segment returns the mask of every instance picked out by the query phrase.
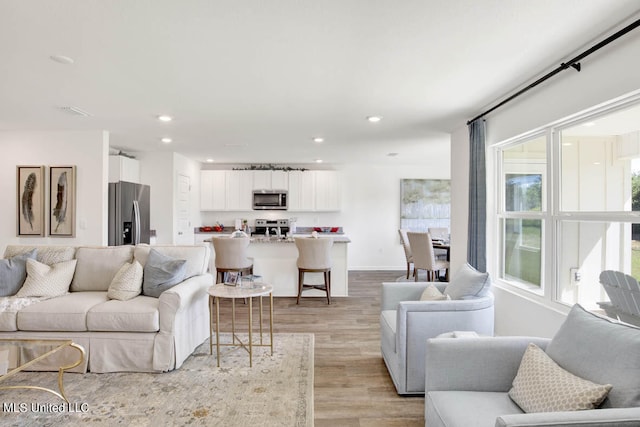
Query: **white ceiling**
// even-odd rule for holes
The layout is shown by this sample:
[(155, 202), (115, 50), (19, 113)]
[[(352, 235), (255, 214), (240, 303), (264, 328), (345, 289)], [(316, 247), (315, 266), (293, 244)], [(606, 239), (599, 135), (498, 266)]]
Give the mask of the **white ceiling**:
[[(319, 158), (330, 164), (357, 162), (411, 164), (448, 152), (448, 134), (512, 89), (560, 62), (639, 10), (638, 0), (277, 0), (183, 0), (1, 0), (0, 5), (0, 130), (47, 130), (104, 129), (110, 132), (111, 145), (126, 152), (169, 150), (203, 162), (209, 156), (219, 163), (273, 163), (308, 164)], [(90, 113), (89, 117), (75, 116), (58, 109), (70, 105)], [(66, 55), (74, 60), (73, 65), (53, 62), (50, 55)], [(172, 123), (159, 123), (155, 116), (165, 113), (176, 117)], [(385, 117), (374, 125), (364, 119), (371, 114)], [(175, 140), (169, 145), (158, 141), (166, 135)], [(326, 138), (323, 144), (312, 143), (314, 135)]]

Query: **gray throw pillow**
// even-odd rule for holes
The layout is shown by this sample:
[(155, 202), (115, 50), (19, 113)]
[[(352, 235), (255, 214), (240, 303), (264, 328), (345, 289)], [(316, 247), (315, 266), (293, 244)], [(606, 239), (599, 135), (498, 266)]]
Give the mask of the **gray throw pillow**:
[(450, 283), (445, 287), (444, 294), (449, 295), (451, 299), (456, 300), (486, 296), (489, 291), (491, 284), (490, 278), (488, 273), (480, 272), (467, 263), (465, 263), (453, 276)]
[(161, 293), (183, 281), (186, 277), (186, 260), (182, 260), (167, 256), (154, 249), (151, 249), (143, 271), (143, 295), (159, 298)]
[(558, 364), (575, 375), (596, 383), (613, 385), (612, 389), (601, 407), (610, 407), (619, 408), (640, 406), (640, 335), (640, 328), (614, 322), (589, 312), (576, 303), (572, 308), (563, 324), (547, 346), (546, 353)]
[(0, 260), (0, 297), (14, 296), (25, 282), (26, 276), (26, 263), (27, 259), (36, 259), (37, 252), (36, 248), (29, 251), (29, 252), (6, 259)]

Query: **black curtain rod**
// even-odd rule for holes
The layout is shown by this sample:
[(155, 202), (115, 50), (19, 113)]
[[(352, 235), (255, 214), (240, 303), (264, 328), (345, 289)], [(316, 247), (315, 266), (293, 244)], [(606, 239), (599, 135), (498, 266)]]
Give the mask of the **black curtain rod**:
[(579, 61), (590, 55), (605, 46), (636, 28), (640, 25), (640, 18), (632, 23), (583, 52), (565, 63), (563, 63), (555, 69), (548, 73), (529, 85), (510, 96), (493, 107), (480, 114), (467, 122), (467, 125), (476, 120), (481, 118), (533, 88), (537, 86), (562, 71), (572, 68), (579, 72), (581, 71), (581, 65)]

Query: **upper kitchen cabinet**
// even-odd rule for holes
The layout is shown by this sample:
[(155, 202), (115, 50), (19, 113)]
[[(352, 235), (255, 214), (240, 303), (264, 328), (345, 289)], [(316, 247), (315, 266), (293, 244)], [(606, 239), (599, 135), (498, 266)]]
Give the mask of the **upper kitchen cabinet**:
[(289, 211), (313, 211), (315, 208), (315, 176), (312, 171), (291, 171), (288, 176), (289, 180), (289, 189), (288, 194), (289, 198), (288, 202), (289, 206)]
[(323, 171), (319, 170), (313, 172), (315, 176), (315, 211), (339, 211), (341, 207), (340, 177), (338, 172), (334, 171)]
[(226, 171), (222, 170), (204, 170), (200, 172), (201, 181), (200, 184), (200, 209), (204, 211), (218, 211), (226, 209)]
[(226, 173), (226, 211), (247, 211), (252, 210), (253, 171), (236, 170), (228, 170)]
[(140, 183), (140, 164), (138, 160), (120, 155), (109, 155), (109, 182), (114, 182), (123, 181), (135, 183)]
[(289, 173), (285, 171), (273, 171), (269, 170), (265, 171), (259, 170), (261, 171), (253, 171), (253, 190), (289, 190)]

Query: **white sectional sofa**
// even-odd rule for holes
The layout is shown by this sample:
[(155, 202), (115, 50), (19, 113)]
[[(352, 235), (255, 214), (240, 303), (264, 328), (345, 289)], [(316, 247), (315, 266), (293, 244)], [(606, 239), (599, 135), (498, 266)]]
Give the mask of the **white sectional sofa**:
[[(108, 372), (163, 372), (179, 368), (198, 345), (205, 341), (209, 334), (208, 289), (213, 283), (213, 277), (207, 273), (210, 252), (209, 245), (177, 246), (147, 245), (111, 247), (71, 246), (36, 246), (8, 245), (5, 251), (5, 259), (36, 249), (36, 260), (44, 264), (51, 265), (64, 261), (76, 259), (75, 271), (67, 294), (51, 298), (21, 298), (14, 296), (0, 297), (0, 338), (60, 338), (71, 339), (85, 348), (87, 357), (84, 364), (75, 370), (103, 373)], [(107, 294), (110, 284), (123, 265), (137, 260), (144, 268), (152, 248), (166, 256), (185, 261), (186, 278), (157, 297), (139, 295), (127, 300), (110, 299)]]

